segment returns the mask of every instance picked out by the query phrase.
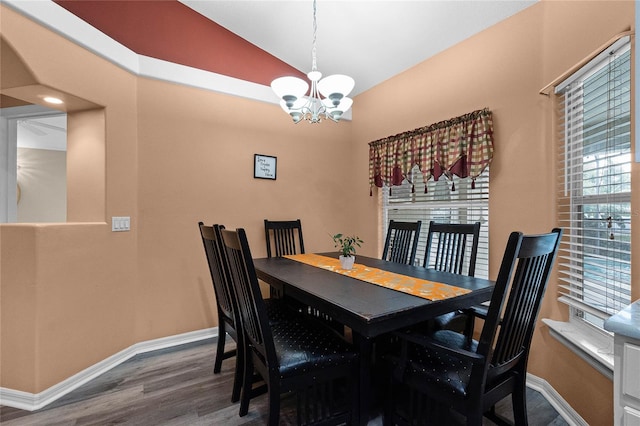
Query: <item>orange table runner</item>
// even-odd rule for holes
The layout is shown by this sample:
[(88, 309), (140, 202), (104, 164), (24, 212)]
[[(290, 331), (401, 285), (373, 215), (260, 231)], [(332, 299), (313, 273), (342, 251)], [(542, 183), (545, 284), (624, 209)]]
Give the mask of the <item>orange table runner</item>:
[(286, 258), (361, 280), (367, 282), (416, 296), (431, 300), (441, 300), (460, 295), (467, 294), (470, 290), (442, 283), (407, 276), (359, 264), (354, 264), (353, 270), (346, 270), (341, 268), (340, 263), (338, 259), (328, 257), (315, 254), (299, 254), (283, 256)]

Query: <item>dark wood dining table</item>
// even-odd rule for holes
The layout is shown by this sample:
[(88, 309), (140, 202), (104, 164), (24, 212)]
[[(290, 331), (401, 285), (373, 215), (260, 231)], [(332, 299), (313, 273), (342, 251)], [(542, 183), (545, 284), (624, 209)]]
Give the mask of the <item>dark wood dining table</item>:
[[(412, 277), (439, 282), (471, 290), (469, 293), (437, 301), (433, 301), (384, 287), (293, 260), (280, 257), (253, 259), (258, 278), (276, 289), (280, 293), (318, 310), (352, 330), (354, 343), (358, 346), (361, 355), (360, 368), (360, 424), (368, 424), (372, 394), (372, 355), (374, 339), (387, 333), (418, 324), (435, 316), (481, 303), (490, 299), (494, 283), (488, 280), (443, 272), (416, 266), (410, 266), (358, 255), (355, 263)], [(338, 253), (318, 253), (328, 257), (338, 257)]]

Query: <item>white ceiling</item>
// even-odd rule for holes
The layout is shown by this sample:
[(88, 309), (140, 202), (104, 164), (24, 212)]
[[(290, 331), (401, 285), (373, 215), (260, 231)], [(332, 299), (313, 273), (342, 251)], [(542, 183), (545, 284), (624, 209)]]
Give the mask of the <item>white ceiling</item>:
[(38, 117), (19, 119), (17, 131), (17, 148), (27, 148), (66, 151), (66, 125), (67, 123), (66, 114), (58, 114)]
[[(356, 84), (352, 97), (534, 4), (538, 0), (368, 0), (317, 0), (317, 68), (326, 76), (333, 74), (345, 74), (355, 78)], [(180, 0), (181, 2), (236, 34), (305, 73), (311, 70), (313, 34), (313, 3), (309, 0)]]

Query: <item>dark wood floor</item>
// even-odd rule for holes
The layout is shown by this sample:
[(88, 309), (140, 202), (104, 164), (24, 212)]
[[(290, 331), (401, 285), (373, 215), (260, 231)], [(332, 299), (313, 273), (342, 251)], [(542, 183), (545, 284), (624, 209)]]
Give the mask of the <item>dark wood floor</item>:
[[(251, 401), (249, 414), (241, 419), (238, 415), (238, 405), (230, 402), (233, 373), (233, 360), (224, 361), (221, 374), (213, 375), (214, 340), (199, 342), (136, 356), (41, 410), (31, 412), (0, 406), (0, 422), (3, 426), (26, 425), (111, 425), (115, 424), (142, 425), (260, 425), (266, 424), (266, 394)], [(538, 392), (528, 389), (529, 424), (534, 426), (543, 425), (568, 425)], [(292, 396), (283, 396), (283, 408), (281, 414), (281, 424), (286, 426), (296, 424), (295, 405)], [(498, 404), (498, 413), (512, 419), (510, 402), (505, 400)], [(382, 425), (380, 416), (370, 421), (369, 426)], [(485, 420), (485, 425), (492, 425), (491, 421)]]

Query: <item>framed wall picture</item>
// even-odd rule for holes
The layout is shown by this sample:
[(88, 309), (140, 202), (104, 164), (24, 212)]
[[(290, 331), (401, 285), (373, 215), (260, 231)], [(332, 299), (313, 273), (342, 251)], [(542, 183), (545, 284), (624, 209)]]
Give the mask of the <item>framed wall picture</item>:
[(254, 178), (267, 179), (276, 180), (277, 162), (277, 157), (264, 155), (260, 154), (254, 154)]

